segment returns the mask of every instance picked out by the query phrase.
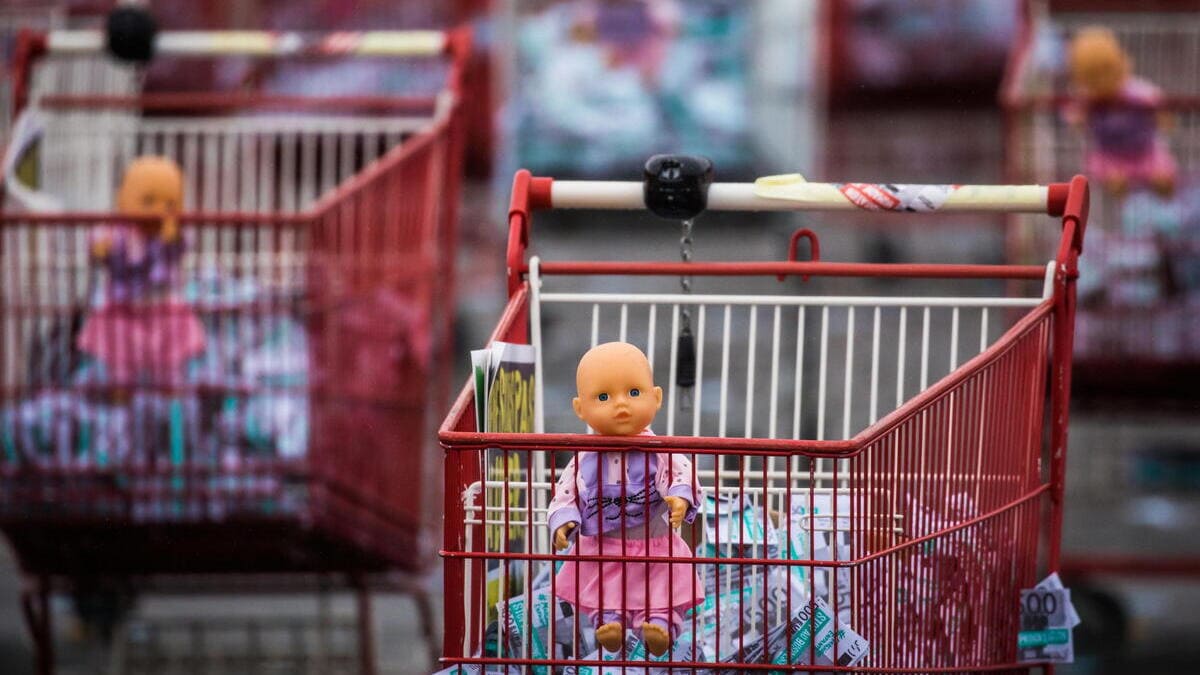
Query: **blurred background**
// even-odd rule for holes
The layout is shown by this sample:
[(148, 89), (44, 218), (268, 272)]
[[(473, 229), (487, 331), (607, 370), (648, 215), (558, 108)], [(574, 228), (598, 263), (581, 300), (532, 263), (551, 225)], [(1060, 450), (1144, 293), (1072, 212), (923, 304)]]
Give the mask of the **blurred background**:
[[(1159, 128), (1178, 167), (1173, 190), (1113, 190), (1096, 180), (1081, 273), (1062, 574), (1085, 621), (1076, 632), (1076, 662), (1062, 673), (1185, 673), (1200, 659), (1200, 355), (1200, 2), (1163, 0), (358, 0), (149, 0), (161, 30), (224, 29), (343, 31), (469, 26), (474, 40), (462, 79), (461, 117), (465, 176), (458, 204), (458, 242), (437, 265), (451, 275), (456, 293), (449, 391), (455, 391), (468, 370), (467, 350), (484, 344), (505, 301), (506, 204), (513, 171), (528, 167), (535, 175), (640, 180), (643, 160), (659, 151), (705, 155), (714, 161), (718, 180), (747, 180), (774, 173), (800, 172), (810, 180), (957, 184), (1048, 183), (1085, 171), (1088, 126), (1072, 121), (1068, 42), (1082, 26), (1110, 27), (1129, 56), (1134, 74), (1160, 89), (1156, 104), (1171, 120)], [(363, 598), (338, 576), (316, 574), (302, 591), (251, 576), (231, 583), (99, 577), (74, 581), (49, 597), (45, 610), (60, 673), (356, 672), (365, 637), (381, 673), (429, 673), (437, 655), (424, 626), (440, 631), (438, 565), (432, 557), (371, 587), (372, 612), (362, 621)], [(949, 216), (909, 223), (859, 213), (798, 220), (821, 233), (823, 259), (877, 262), (1041, 262), (1052, 256), (1057, 235), (1020, 218)], [(447, 72), (369, 59), (156, 60), (123, 85), (145, 92), (261, 91), (302, 97), (437, 91)], [(652, 219), (557, 216), (539, 221), (535, 246), (542, 257), (678, 259), (679, 231)], [(11, 130), (21, 29), (101, 28), (113, 1), (0, 0), (0, 47), (11, 73), (0, 89), (0, 135)], [(36, 588), (37, 572), (0, 546), (0, 674), (33, 672), (34, 648), (23, 617), (21, 592)], [(780, 218), (747, 237), (744, 224), (718, 219), (695, 234), (696, 259), (780, 259), (797, 218)], [(436, 483), (439, 452), (431, 446), (425, 452), (424, 479)]]

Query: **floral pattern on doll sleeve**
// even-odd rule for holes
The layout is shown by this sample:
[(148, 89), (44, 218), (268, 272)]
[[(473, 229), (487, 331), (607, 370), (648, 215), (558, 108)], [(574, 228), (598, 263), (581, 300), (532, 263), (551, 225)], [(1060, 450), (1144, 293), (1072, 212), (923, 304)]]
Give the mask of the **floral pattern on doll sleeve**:
[(672, 496), (684, 498), (689, 505), (683, 521), (691, 524), (697, 515), (699, 502), (702, 492), (694, 472), (692, 463), (687, 455), (680, 453), (660, 453), (657, 485), (662, 496)]
[[(547, 523), (552, 535), (564, 524), (574, 522), (577, 526), (581, 521), (581, 515), (578, 506), (578, 495), (576, 458), (572, 458), (562, 471), (556, 484), (553, 497), (548, 508)], [(571, 531), (570, 537), (573, 538), (579, 528)]]

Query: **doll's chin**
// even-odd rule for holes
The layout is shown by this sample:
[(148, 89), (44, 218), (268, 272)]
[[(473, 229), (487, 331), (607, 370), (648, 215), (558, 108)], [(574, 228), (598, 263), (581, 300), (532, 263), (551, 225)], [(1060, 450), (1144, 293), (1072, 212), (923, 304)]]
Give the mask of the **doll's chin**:
[(636, 421), (632, 419), (619, 421), (606, 425), (602, 432), (605, 435), (633, 435), (639, 433), (645, 427), (637, 428)]

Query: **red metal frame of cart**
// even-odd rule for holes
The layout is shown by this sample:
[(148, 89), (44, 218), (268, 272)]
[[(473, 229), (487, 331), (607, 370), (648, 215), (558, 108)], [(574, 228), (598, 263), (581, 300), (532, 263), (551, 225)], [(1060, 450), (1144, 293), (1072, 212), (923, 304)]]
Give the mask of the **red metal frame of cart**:
[[(573, 208), (642, 209), (642, 184), (552, 180), (521, 172), (516, 175), (509, 215), (509, 301), (492, 339), (538, 346), (535, 380), (540, 393), (554, 378), (541, 359), (557, 344), (542, 333), (575, 331), (584, 343), (570, 345), (577, 359), (591, 339), (626, 338), (647, 350), (652, 366), (670, 349), (671, 377), (655, 377), (666, 393), (655, 437), (616, 437), (545, 431), (545, 404), (537, 398), (536, 434), (482, 434), (475, 431), (474, 388), (467, 384), (438, 435), (445, 450), (445, 663), (524, 667), (635, 667), (784, 671), (941, 672), (1027, 669), (1048, 664), (1017, 663), (1018, 592), (1035, 584), (1038, 569), (1058, 570), (1074, 312), (1074, 284), (1089, 209), (1086, 179), (1044, 186), (933, 186), (928, 194), (959, 194), (940, 203), (940, 210), (1042, 213), (1060, 221), (1063, 233), (1050, 265), (868, 264), (794, 261), (782, 262), (554, 262), (526, 257), (536, 210)], [(681, 559), (721, 581), (721, 568), (757, 575), (760, 592), (724, 610), (716, 602), (716, 647), (702, 657), (693, 649), (652, 664), (630, 644), (617, 655), (582, 652), (578, 611), (572, 621), (536, 608), (533, 577), (539, 564), (554, 596), (552, 561), (576, 559), (623, 565), (647, 560), (639, 555), (552, 553), (543, 515), (556, 472), (555, 452), (574, 459), (583, 451), (627, 452), (636, 450), (685, 455), (717, 499), (742, 499), (743, 512), (787, 543), (797, 534), (831, 543), (826, 555), (777, 555), (738, 534), (739, 554), (721, 548), (721, 527), (684, 531), (697, 546), (694, 557)], [(636, 281), (681, 275), (713, 283), (764, 277), (849, 277), (950, 282), (955, 289), (983, 280), (1037, 285), (1042, 292), (1031, 298), (927, 298), (820, 296), (673, 295), (640, 292)], [(818, 665), (814, 636), (791, 654), (754, 652), (750, 641), (776, 627), (790, 644), (806, 631), (787, 621), (796, 609), (819, 598), (871, 644), (866, 659)], [(715, 184), (708, 191), (709, 211), (855, 210), (853, 198), (917, 186), (805, 184), (783, 197), (762, 195), (753, 184)], [(718, 367), (700, 365), (695, 390), (690, 424), (677, 403), (675, 353), (682, 307), (689, 307), (701, 365), (708, 341), (717, 341)], [(797, 353), (820, 325), (819, 372), (819, 397), (802, 393), (802, 356), (795, 358), (795, 379), (780, 340), (781, 316), (787, 332), (795, 319)], [(611, 293), (551, 290), (574, 276), (633, 283), (634, 290)], [(932, 323), (951, 335), (946, 373), (929, 377)], [(513, 597), (486, 606), (487, 567), (500, 570), (502, 589), (514, 584)], [(978, 354), (958, 360), (969, 316), (980, 316)], [(908, 324), (920, 325), (920, 359), (904, 343)], [(744, 435), (736, 432), (738, 408), (726, 399), (745, 390)], [(696, 611), (682, 624), (695, 646), (704, 628)], [(495, 474), (491, 463), (515, 457), (527, 471)], [(795, 422), (788, 439), (789, 407), (778, 392), (794, 385)], [(896, 409), (876, 411), (887, 384), (896, 386)], [(550, 307), (581, 306), (580, 320), (557, 308), (553, 323), (542, 325)], [(852, 386), (865, 364), (871, 365), (869, 394)], [(770, 583), (783, 576), (784, 600), (770, 600)], [(814, 402), (819, 407), (814, 427), (798, 410)], [(907, 362), (919, 363), (920, 387), (914, 391)], [(899, 347), (884, 325), (899, 316)], [(774, 330), (755, 333), (755, 326), (774, 313)], [(731, 351), (730, 330), (751, 335)], [(720, 631), (725, 624), (738, 638), (722, 647)], [(699, 518), (721, 522), (710, 501)], [(617, 324), (600, 329), (601, 316), (620, 316)], [(730, 360), (747, 364), (745, 374), (732, 374)], [(1009, 316), (1009, 325), (988, 327), (998, 314)], [(828, 652), (842, 657), (835, 630)], [(882, 379), (880, 366), (897, 371), (894, 380)], [(813, 504), (827, 498), (824, 521)], [(769, 388), (769, 406), (753, 405)], [(764, 363), (772, 364), (762, 379), (753, 379)], [(489, 540), (485, 528), (508, 533)], [(855, 308), (864, 327), (856, 338)], [(669, 316), (671, 329), (654, 333)]]
[[(418, 477), (437, 472), (434, 447), (422, 440), (447, 395), (457, 214), (462, 165), (462, 71), (471, 48), (469, 30), (332, 34), (160, 32), (156, 58), (259, 59), (412, 58), (432, 69), (435, 90), (412, 95), (300, 96), (256, 92), (116, 92), (81, 87), (65, 92), (37, 87), (36, 70), (49, 59), (83, 59), (103, 64), (103, 34), (94, 30), (23, 34), (14, 84), (20, 112), (39, 115), (45, 130), (31, 143), (45, 179), (38, 189), (60, 188), (68, 210), (53, 213), (18, 207), (11, 174), (4, 186), (5, 211), (0, 214), (0, 410), (59, 398), (70, 438), (51, 455), (36, 455), (17, 443), (10, 416), (0, 471), (0, 523), (31, 583), (25, 602), (42, 669), (53, 668), (48, 594), (59, 581), (77, 578), (239, 573), (350, 574), (361, 588), (363, 575), (387, 571), (424, 572), (433, 560), (439, 483)], [(102, 207), (69, 208), (110, 198), (115, 184), (104, 185), (133, 154), (170, 154), (186, 169), (186, 201), (179, 222), (186, 243), (180, 285), (252, 283), (253, 296), (189, 301), (216, 344), (218, 334), (297, 327), (305, 340), (294, 355), (306, 364), (304, 382), (143, 380), (131, 387), (61, 378), (31, 366), (30, 354), (55, 340), (51, 326), (65, 327), (87, 311), (96, 286), (87, 233), (100, 226), (129, 220)], [(256, 397), (290, 397), (309, 430), (297, 452), (285, 453), (278, 433), (256, 451), (238, 435), (227, 450), (215, 450), (216, 426), (192, 425), (186, 411), (218, 399), (244, 404)], [(92, 401), (114, 400), (110, 412), (150, 398), (181, 407), (170, 434), (150, 430), (149, 414), (123, 425), (121, 453), (76, 444), (86, 424), (94, 433), (98, 418), (83, 418)], [(123, 119), (125, 136), (79, 133), (77, 120)], [(251, 414), (241, 407), (233, 422), (246, 424)], [(78, 148), (91, 163), (68, 161)]]

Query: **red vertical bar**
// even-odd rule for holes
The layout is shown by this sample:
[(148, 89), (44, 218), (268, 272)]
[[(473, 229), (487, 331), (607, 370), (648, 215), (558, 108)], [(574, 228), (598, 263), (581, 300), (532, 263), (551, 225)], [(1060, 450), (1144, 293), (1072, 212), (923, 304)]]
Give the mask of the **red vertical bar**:
[[(549, 598), (552, 609), (549, 643), (555, 645), (555, 629), (557, 622), (556, 618), (559, 614), (559, 607), (557, 591), (557, 576), (555, 567), (557, 562), (553, 559), (548, 562), (550, 567), (549, 572), (550, 587)], [(555, 496), (552, 491), (557, 487), (556, 468), (553, 452), (547, 451), (544, 455), (548, 464), (548, 480), (551, 499)], [(573, 649), (571, 655), (563, 655), (578, 659), (577, 638), (579, 634), (578, 623), (578, 611), (573, 611), (574, 629), (571, 638)], [(550, 553), (556, 553), (553, 530), (551, 531), (549, 541)], [(530, 527), (532, 530), (532, 509), (530, 513)], [(532, 508), (532, 493), (530, 504)]]
[[(745, 527), (743, 522), (739, 521), (737, 525), (738, 529), (738, 575), (736, 587), (738, 593), (739, 625), (739, 660), (744, 658), (745, 650), (745, 595), (741, 590), (745, 583), (746, 577), (745, 563), (741, 561), (745, 559)], [(738, 481), (737, 504), (739, 517), (744, 518), (746, 509), (745, 496), (745, 466), (746, 456), (738, 455), (739, 470)]]
[[(1047, 530), (1048, 544), (1048, 568), (1052, 571), (1058, 569), (1060, 564), (1065, 463), (1066, 459), (1072, 354), (1074, 335), (1075, 287), (1074, 280), (1068, 277), (1068, 272), (1059, 271), (1056, 276), (1054, 298), (1055, 303), (1053, 327), (1052, 367), (1050, 451), (1051, 511)], [(1073, 251), (1070, 270), (1074, 271)]]
[[(649, 470), (649, 452), (643, 452), (643, 460), (645, 464), (643, 471), (644, 481), (644, 486), (647, 508), (650, 503), (650, 489), (657, 489), (656, 476), (651, 476)], [(674, 574), (675, 568), (673, 564), (667, 564), (668, 607), (666, 609), (672, 620), (676, 600), (674, 596)], [(654, 608), (650, 603), (650, 563), (644, 563), (643, 579), (644, 583), (644, 601), (646, 614), (643, 620), (649, 622), (649, 611)], [(649, 545), (649, 528), (650, 520), (648, 507), (643, 522), (643, 541), (647, 544), (644, 552), (645, 556), (650, 556)], [(668, 479), (668, 491), (674, 476), (673, 466), (674, 458), (674, 452), (669, 449), (665, 456), (668, 464), (665, 468)], [(674, 527), (668, 527), (668, 558), (674, 558)], [(670, 640), (668, 651), (668, 659), (674, 659), (674, 641)], [(647, 649), (646, 659), (650, 658), (649, 650)], [(672, 631), (669, 623), (668, 634)], [(668, 519), (671, 512), (668, 508)]]
[[(720, 583), (722, 565), (715, 563), (710, 563), (713, 574), (713, 589), (716, 596), (714, 600), (715, 618), (714, 644), (717, 654), (714, 660), (720, 661), (726, 656), (721, 653), (721, 581)], [(714, 540), (713, 544), (714, 550), (714, 557), (722, 557), (721, 546), (720, 508), (722, 501), (719, 491), (714, 491)], [(724, 461), (724, 456), (714, 454), (714, 461), (716, 481), (719, 487)]]
[[(925, 422), (925, 412), (921, 411), (913, 416), (906, 430), (904, 451), (907, 465), (905, 474), (908, 484), (906, 492), (912, 496), (914, 506), (918, 508), (914, 514), (914, 534), (921, 537), (929, 532), (928, 511), (923, 501), (925, 496), (922, 492), (923, 481), (917, 477), (922, 468), (919, 463), (920, 434)], [(925, 594), (926, 581), (922, 559), (931, 544), (926, 543), (916, 548), (911, 562), (912, 576), (911, 600), (913, 604), (912, 618), (907, 625), (909, 636), (906, 648), (906, 661), (909, 666), (917, 666), (923, 655), (917, 642), (925, 632), (925, 627), (918, 623), (925, 618), (926, 602)]]
[[(532, 620), (535, 610), (532, 582), (534, 575), (534, 568), (535, 562), (527, 557), (523, 562), (524, 571), (525, 619), (525, 635), (527, 636), (525, 648), (525, 658), (532, 658), (533, 634)], [(526, 461), (522, 464), (526, 475), (525, 497), (523, 501), (525, 509), (525, 518), (523, 526), (518, 520), (518, 526), (524, 528), (525, 534), (522, 553), (529, 554), (533, 552), (529, 531), (532, 524), (532, 503), (530, 488), (532, 480), (532, 450), (518, 450), (518, 457), (524, 457)], [(549, 616), (548, 621), (552, 631), (554, 611), (553, 600), (548, 603)], [(547, 658), (554, 658), (553, 642), (550, 642), (547, 646)], [(509, 495), (504, 501), (506, 510), (510, 510), (513, 499)], [(519, 487), (515, 490), (519, 491), (523, 488)]]
[[(689, 567), (691, 596), (689, 602), (698, 595), (696, 583), (699, 577), (695, 560), (697, 554), (695, 548), (699, 538), (695, 535), (696, 531), (695, 520), (691, 525), (691, 534), (692, 548), (691, 555), (693, 559)], [(691, 629), (693, 649), (692, 660), (696, 660), (695, 655), (699, 651), (697, 646), (701, 638), (698, 628), (698, 618), (704, 606), (700, 605), (692, 608), (692, 624)], [(689, 487), (692, 491), (693, 499), (699, 502), (702, 498), (701, 492), (696, 489), (699, 484), (697, 477), (697, 456), (693, 451), (691, 458), (690, 482)], [(695, 504), (698, 510), (703, 508), (703, 503)], [(713, 661), (718, 660), (715, 655), (711, 657)], [(699, 410), (694, 414), (700, 414)], [(674, 656), (672, 651), (672, 661)]]
[[(832, 459), (833, 468), (832, 477), (833, 494), (831, 500), (831, 529), (830, 536), (832, 561), (836, 563), (840, 560), (840, 553), (839, 549), (840, 539), (838, 524), (839, 511), (838, 502), (842, 490), (839, 484), (839, 477), (841, 460)], [(836, 565), (830, 568), (830, 575), (832, 586), (832, 596), (831, 611), (833, 616), (831, 631), (834, 639), (832, 649), (832, 662), (837, 663), (837, 647), (838, 643), (837, 630), (838, 618), (840, 610), (840, 599), (839, 584), (841, 576), (841, 569)]]
[[(443, 654), (447, 657), (459, 657), (464, 655), (463, 644), (465, 636), (465, 571), (466, 559), (446, 558), (444, 562), (445, 582), (443, 588)], [(449, 552), (464, 551), (466, 526), (462, 517), (454, 517), (462, 511), (461, 493), (464, 483), (462, 456), (460, 452), (447, 450), (444, 455), (445, 460), (444, 495), (443, 508), (446, 515), (443, 521), (443, 549)]]
[[(509, 470), (510, 452), (508, 448), (500, 447), (502, 490), (498, 498), (503, 505), (502, 512), (502, 530), (499, 539), (499, 546), (503, 554), (509, 553), (510, 519), (508, 500), (510, 493), (510, 475)], [(501, 562), (501, 584), (497, 598), (503, 609), (498, 615), (500, 628), (499, 633), (502, 637), (499, 645), (506, 647), (504, 638), (507, 634), (511, 580), (511, 561), (506, 555)], [(502, 653), (508, 653), (510, 658), (518, 656), (508, 649), (502, 649)], [(485, 522), (487, 504), (485, 499)], [(526, 611), (530, 610), (527, 605)]]
[[(768, 475), (768, 456), (760, 456), (762, 471), (762, 481), (761, 504), (763, 545), (758, 554), (760, 558), (768, 559), (767, 550), (768, 543), (767, 532), (770, 525), (770, 515), (768, 510), (770, 481)], [(761, 632), (764, 637), (769, 633), (770, 627), (769, 601), (770, 595), (770, 576), (773, 566), (769, 563), (761, 564), (763, 580), (763, 589), (762, 608), (763, 614)], [(767, 663), (771, 656), (764, 649), (763, 662)]]
[[(792, 511), (793, 480), (792, 476), (793, 466), (793, 455), (788, 455), (785, 459), (785, 484), (784, 502), (785, 558), (792, 562), (799, 552), (792, 549), (793, 538), (792, 521), (791, 515)], [(786, 569), (786, 589), (784, 601), (785, 607), (784, 621), (785, 627), (786, 663), (791, 666), (794, 658), (791, 647), (794, 633), (791, 618), (793, 616), (791, 587), (794, 582), (794, 573), (796, 569), (795, 565), (789, 565)]]
[[(576, 566), (576, 581), (573, 594), (574, 598), (573, 606), (576, 612), (576, 636), (579, 636), (580, 590), (581, 585), (578, 581), (584, 577), (583, 562), (578, 560), (583, 539), (584, 524), (589, 517), (586, 506), (580, 498), (581, 521), (575, 531), (575, 541), (572, 552), (577, 559), (573, 562)], [(598, 628), (602, 619), (604, 608), (604, 595), (601, 591), (598, 600), (597, 614), (594, 620), (589, 617), (594, 628)], [(580, 451), (575, 449), (570, 464), (574, 467), (577, 477), (580, 471)], [(603, 456), (599, 455), (596, 459), (597, 463), (599, 485), (603, 485)], [(596, 536), (598, 554), (603, 555), (603, 537)], [(603, 523), (602, 514), (598, 513), (595, 516), (597, 526)], [(602, 566), (602, 561), (595, 565), (596, 570), (601, 574)], [(598, 498), (596, 507), (601, 506)]]
[[(817, 535), (815, 510), (815, 493), (818, 483), (817, 475), (818, 461), (815, 457), (810, 456), (807, 458), (809, 471), (808, 491), (809, 499), (807, 517), (807, 549), (806, 556), (811, 562), (815, 557), (816, 544), (814, 539)], [(817, 574), (826, 574), (826, 568), (809, 565), (809, 592), (807, 601), (809, 608), (815, 607), (816, 596), (816, 585), (815, 581)], [(811, 610), (808, 625), (808, 639), (809, 645), (808, 664), (815, 663), (815, 623), (811, 618)]]

